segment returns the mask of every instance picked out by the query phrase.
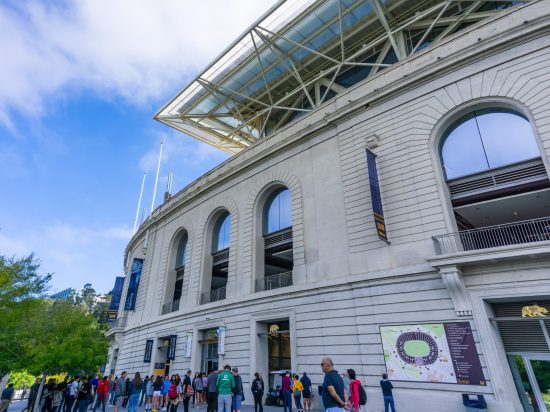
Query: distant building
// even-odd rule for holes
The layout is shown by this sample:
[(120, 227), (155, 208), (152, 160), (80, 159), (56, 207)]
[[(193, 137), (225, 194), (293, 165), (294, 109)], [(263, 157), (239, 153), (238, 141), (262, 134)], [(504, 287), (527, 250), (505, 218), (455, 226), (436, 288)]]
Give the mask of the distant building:
[(68, 299), (77, 292), (76, 291), (76, 290), (72, 288), (68, 288), (66, 289), (61, 291), (53, 294), (49, 296), (49, 298), (54, 299), (64, 300)]

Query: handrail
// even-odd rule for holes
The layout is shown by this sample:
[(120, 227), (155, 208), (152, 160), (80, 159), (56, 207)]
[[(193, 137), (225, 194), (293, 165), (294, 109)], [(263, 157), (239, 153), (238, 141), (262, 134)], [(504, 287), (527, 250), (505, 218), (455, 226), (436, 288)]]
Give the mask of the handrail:
[(163, 305), (162, 308), (162, 313), (163, 315), (169, 313), (174, 312), (179, 310), (180, 302), (180, 300), (178, 299), (171, 302), (169, 302)]
[(222, 287), (220, 288), (214, 289), (207, 292), (204, 292), (201, 296), (201, 304), (211, 303), (216, 301), (223, 300), (226, 298), (226, 287)]
[(275, 289), (289, 286), (293, 286), (292, 272), (284, 272), (273, 275), (267, 276), (263, 278), (256, 280), (256, 285), (255, 290), (257, 292)]

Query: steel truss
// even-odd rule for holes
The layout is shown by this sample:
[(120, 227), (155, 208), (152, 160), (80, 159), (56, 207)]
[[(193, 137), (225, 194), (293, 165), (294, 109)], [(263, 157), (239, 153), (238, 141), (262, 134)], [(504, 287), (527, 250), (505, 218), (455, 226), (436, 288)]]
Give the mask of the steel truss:
[[(156, 119), (200, 140), (231, 154), (237, 153), (262, 138), (275, 132), (296, 118), (314, 110), (323, 103), (352, 85), (341, 81), (348, 73), (362, 80), (374, 76), (382, 70), (464, 28), (494, 15), (502, 9), (531, 1), (443, 0), (338, 0), (310, 1), (288, 0), (277, 7), (288, 7), (287, 14), (292, 14), (292, 19), (274, 26), (267, 15), (253, 25), (210, 66), (155, 115)], [(307, 19), (319, 21), (307, 26)], [(320, 38), (325, 40), (316, 46)], [(303, 34), (297, 30), (302, 26)]]

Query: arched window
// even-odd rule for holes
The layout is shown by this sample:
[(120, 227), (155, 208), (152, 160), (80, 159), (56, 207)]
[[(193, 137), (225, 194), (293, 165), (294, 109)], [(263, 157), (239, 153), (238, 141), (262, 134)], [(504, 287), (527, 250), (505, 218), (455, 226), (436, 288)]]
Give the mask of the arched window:
[(206, 284), (206, 290), (201, 297), (201, 303), (207, 303), (221, 300), (226, 298), (226, 287), (228, 279), (229, 261), (229, 255), (231, 224), (231, 216), (228, 211), (223, 211), (217, 218), (213, 227), (211, 253), (211, 272), (210, 285)]
[(225, 212), (222, 216), (219, 217), (215, 226), (212, 245), (213, 245), (213, 252), (217, 252), (229, 248), (230, 243), (231, 218), (229, 213)]
[(177, 250), (175, 268), (176, 271), (180, 270), (185, 268), (185, 264), (187, 256), (187, 244), (188, 240), (187, 233), (184, 233), (178, 243)]
[(183, 230), (175, 237), (171, 251), (170, 258), (172, 263), (170, 263), (170, 269), (167, 274), (166, 285), (167, 289), (165, 295), (164, 303), (162, 307), (162, 314), (170, 313), (179, 310), (181, 298), (182, 298), (185, 269), (187, 254), (188, 236), (187, 231)]
[(529, 242), (544, 237), (538, 230), (539, 224), (536, 219), (547, 219), (550, 202), (550, 183), (531, 124), (525, 116), (511, 109), (494, 108), (473, 111), (462, 117), (448, 128), (442, 136), (440, 154), (456, 222), (461, 235), (442, 240), (442, 248), (451, 248), (443, 252), (480, 249)]
[(541, 156), (529, 121), (523, 116), (515, 112), (503, 109), (475, 111), (459, 119), (450, 129), (443, 138), (441, 149), (441, 155), (445, 174), (448, 180), (481, 172)]
[(273, 289), (292, 285), (293, 251), (291, 193), (286, 187), (277, 187), (267, 198), (264, 205), (262, 218), (263, 226), (264, 261), (263, 276), (257, 280), (256, 289), (258, 291)]

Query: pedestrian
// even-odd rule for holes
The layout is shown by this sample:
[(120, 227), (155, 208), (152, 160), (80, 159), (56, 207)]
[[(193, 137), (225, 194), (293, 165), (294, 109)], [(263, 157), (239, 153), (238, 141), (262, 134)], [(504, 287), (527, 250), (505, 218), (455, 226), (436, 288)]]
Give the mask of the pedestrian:
[(208, 396), (208, 377), (206, 372), (205, 371), (202, 375), (203, 392), (202, 396), (203, 400), (203, 403), (207, 403)]
[(238, 368), (233, 366), (232, 371), (234, 377), (235, 385), (233, 391), (234, 396), (233, 397), (233, 408), (235, 412), (240, 412), (241, 406), (242, 401), (245, 399), (244, 394), (242, 379), (238, 372)]
[(72, 411), (77, 399), (78, 391), (80, 384), (80, 377), (77, 375), (72, 381), (69, 386), (69, 394), (68, 399), (66, 403), (66, 412), (72, 412)]
[(53, 389), (52, 398), (52, 402), (51, 406), (52, 408), (52, 412), (57, 412), (61, 410), (61, 405), (63, 397), (63, 393), (62, 392), (59, 388), (59, 384), (56, 384)]
[(217, 412), (217, 405), (218, 391), (216, 385), (217, 380), (218, 376), (215, 370), (211, 369), (209, 374), (207, 378), (207, 386), (206, 384), (207, 392), (207, 412)]
[(196, 384), (198, 376), (199, 373), (197, 372), (196, 371), (192, 381), (192, 386), (194, 391), (193, 394), (192, 401), (192, 405), (194, 408), (197, 401), (198, 396), (196, 386)]
[(300, 380), (303, 386), (302, 396), (303, 396), (304, 407), (306, 411), (309, 411), (311, 408), (312, 389), (312, 385), (311, 381), (307, 375), (306, 372), (303, 372), (303, 376)]
[(147, 383), (146, 390), (145, 410), (148, 411), (152, 410), (153, 404), (153, 384), (155, 377), (153, 374)]
[(299, 375), (295, 373), (292, 387), (292, 391), (295, 403), (296, 408), (298, 412), (303, 412), (303, 407), (301, 402), (301, 398), (303, 389), (303, 386), (299, 379)]
[(44, 412), (52, 412), (52, 404), (54, 392), (55, 386), (56, 388), (56, 383), (54, 379), (49, 379), (47, 384), (44, 390), (42, 398), (43, 399), (43, 403), (41, 411)]
[(232, 400), (232, 392), (235, 386), (235, 380), (232, 374), (230, 365), (226, 364), (223, 371), (218, 375), (217, 383), (216, 384), (218, 392), (218, 412), (231, 412)]
[(15, 393), (14, 386), (11, 382), (6, 389), (5, 388), (2, 392), (0, 400), (0, 412), (7, 412), (10, 404), (13, 398)]
[(292, 412), (292, 384), (289, 371), (286, 371), (282, 377), (282, 381), (281, 383), (282, 387), (283, 401), (284, 412), (287, 412), (287, 407), (289, 412)]
[(194, 394), (194, 390), (192, 386), (191, 376), (192, 372), (191, 370), (188, 370), (183, 380), (182, 386), (183, 386), (182, 390), (183, 394), (183, 398), (184, 412), (189, 412), (189, 403)]
[(133, 380), (129, 382), (128, 388), (127, 390), (129, 395), (128, 406), (128, 412), (137, 412), (138, 408), (138, 403), (141, 392), (142, 391), (143, 383), (139, 372), (136, 372)]
[(119, 379), (116, 380), (115, 388), (114, 407), (115, 405), (114, 412), (118, 412), (120, 407), (123, 405), (127, 390), (126, 385), (126, 378), (128, 372), (124, 371)]
[(350, 380), (349, 398), (350, 404), (350, 408), (351, 412), (360, 412), (360, 389), (362, 385), (361, 381), (356, 378), (356, 372), (352, 369), (347, 369), (347, 375)]
[(333, 367), (333, 361), (328, 356), (321, 361), (321, 368), (325, 374), (322, 386), (321, 394), (324, 407), (326, 412), (343, 412), (344, 409), (349, 409), (348, 399), (343, 380), (338, 373)]
[(40, 385), (40, 378), (36, 378), (35, 382), (30, 388), (29, 396), (27, 405), (26, 410), (28, 412), (32, 412), (34, 408), (35, 403)]
[(254, 398), (255, 412), (263, 412), (263, 407), (262, 400), (264, 392), (264, 383), (261, 375), (258, 371), (254, 374), (255, 378), (252, 383), (251, 388)]
[(196, 402), (195, 407), (200, 407), (203, 402), (203, 383), (202, 374), (203, 373), (199, 372), (195, 379)]
[(396, 412), (393, 395), (392, 390), (393, 386), (386, 373), (382, 373), (382, 380), (380, 381), (380, 385), (383, 393), (384, 403), (385, 412), (388, 412), (388, 406), (392, 406), (391, 407), (392, 412)]
[(176, 375), (172, 375), (170, 381), (170, 385), (168, 391), (168, 412), (176, 412), (179, 404), (180, 393), (181, 391), (176, 378)]
[(57, 408), (57, 411), (62, 412), (64, 409), (65, 404), (67, 397), (69, 376), (66, 376), (63, 382), (59, 383), (57, 386), (58, 390), (61, 394), (61, 401)]
[(110, 378), (109, 379), (109, 404), (113, 405), (114, 404), (115, 394), (115, 388), (117, 379), (118, 378), (111, 374)]
[(142, 406), (143, 402), (146, 401), (147, 396), (146, 391), (147, 393), (147, 385), (149, 381), (150, 380), (148, 375), (147, 374), (145, 378), (143, 381), (142, 390), (141, 392), (139, 401), (138, 406)]
[(107, 376), (104, 376), (98, 383), (97, 389), (96, 400), (93, 408), (93, 412), (95, 412), (97, 408), (101, 405), (102, 407), (102, 412), (105, 412), (107, 401), (108, 401), (110, 384)]
[(162, 389), (162, 410), (166, 410), (168, 405), (168, 392), (170, 384), (170, 379), (168, 375), (167, 374), (164, 378)]
[(126, 380), (126, 392), (124, 396), (124, 400), (122, 406), (122, 407), (126, 408), (128, 403), (129, 398), (130, 382), (131, 382), (129, 377), (127, 377)]
[(161, 401), (162, 395), (163, 381), (161, 376), (157, 375), (153, 384), (153, 411), (157, 412), (160, 406), (161, 406), (162, 400)]
[(77, 398), (78, 404), (78, 412), (86, 412), (91, 399), (92, 399), (92, 385), (86, 377), (82, 377), (82, 383), (78, 390)]
[(97, 389), (99, 382), (99, 376), (96, 375), (95, 377), (90, 377), (89, 381), (92, 386), (92, 390), (91, 394), (94, 398), (92, 401), (92, 407), (95, 406), (95, 401), (97, 397)]

